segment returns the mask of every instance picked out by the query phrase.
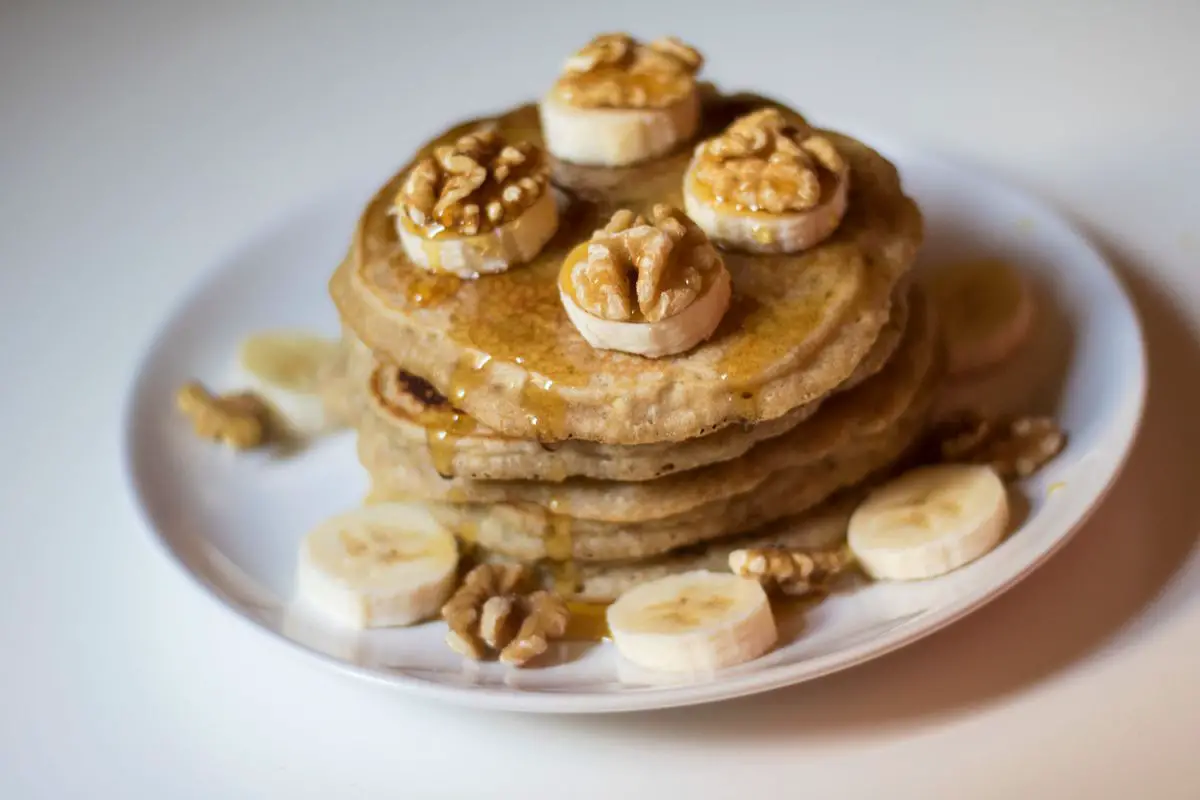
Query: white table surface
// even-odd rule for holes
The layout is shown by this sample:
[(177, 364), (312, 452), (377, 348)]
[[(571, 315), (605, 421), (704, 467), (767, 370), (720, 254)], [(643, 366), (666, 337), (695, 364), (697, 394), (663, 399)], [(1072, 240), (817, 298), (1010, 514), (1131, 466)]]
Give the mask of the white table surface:
[[(1200, 75), (1200, 4), (1187, 2), (825, 3), (646, 3), (611, 1), (535, 12), (536, 3), (40, 2), (0, 2), (0, 441), (6, 459), (0, 473), (0, 797), (679, 797), (789, 796), (989, 798), (1200, 797), (1200, 482), (1200, 277), (1200, 101), (1192, 82)], [(1146, 325), (1152, 364), (1147, 422), (1124, 476), (1092, 522), (1045, 568), (986, 609), (923, 642), (865, 666), (803, 686), (718, 706), (604, 718), (524, 717), (433, 706), (329, 671), (236, 621), (172, 570), (138, 526), (119, 471), (119, 409), (138, 355), (184, 286), (261, 227), (349, 176), (389, 172), (422, 137), (451, 119), (527, 97), (549, 82), (563, 55), (593, 32), (631, 28), (642, 34), (679, 33), (705, 50), (713, 79), (780, 94), (814, 116), (886, 131), (984, 164), (1062, 207), (1103, 244), (1132, 290)]]

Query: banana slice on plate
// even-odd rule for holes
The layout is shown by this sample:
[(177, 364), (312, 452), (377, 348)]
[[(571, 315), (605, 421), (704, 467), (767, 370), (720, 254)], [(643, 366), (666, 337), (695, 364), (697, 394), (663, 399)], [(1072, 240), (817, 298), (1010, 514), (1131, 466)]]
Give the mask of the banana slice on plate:
[(1028, 282), (1019, 271), (1002, 261), (982, 260), (937, 268), (926, 277), (943, 328), (950, 374), (959, 376), (973, 373), (998, 365), (1016, 352), (1029, 336), (1034, 322), (1035, 305)]
[(548, 149), (557, 158), (582, 165), (623, 166), (661, 156), (693, 137), (700, 119), (700, 100), (695, 77), (703, 62), (699, 53), (673, 37), (642, 44), (626, 34), (606, 34), (596, 38), (568, 60), (561, 75), (539, 106), (542, 127)]
[(238, 381), (263, 399), (292, 433), (304, 437), (316, 436), (329, 431), (336, 425), (328, 415), (319, 392), (323, 381), (338, 352), (338, 342), (310, 334), (294, 331), (271, 331), (252, 335), (242, 342), (238, 357)]
[(606, 227), (595, 232), (590, 240), (576, 247), (565, 259), (559, 275), (560, 298), (570, 320), (588, 343), (599, 349), (616, 350), (656, 358), (688, 351), (712, 335), (728, 308), (731, 296), (731, 280), (720, 256), (701, 230), (679, 210), (660, 204), (653, 209), (650, 221), (626, 209), (616, 212)]
[(455, 587), (458, 558), (456, 539), (423, 505), (404, 503), (378, 503), (328, 519), (306, 536), (301, 545), (296, 576), (297, 600), (346, 625), (357, 628), (407, 626), (436, 616)]
[(493, 125), (484, 125), (450, 143), (435, 147), (432, 154), (418, 161), (406, 175), (393, 205), (397, 232), (404, 252), (415, 265), (432, 272), (447, 273), (468, 279), (504, 271), (533, 259), (556, 232), (559, 220), (557, 199), (549, 184), (549, 162), (541, 148), (529, 142), (508, 143)]
[(727, 667), (759, 657), (773, 647), (778, 637), (767, 594), (758, 582), (725, 573), (696, 571), (665, 577), (639, 585), (621, 596), (607, 610), (607, 620), (612, 640), (622, 657), (644, 668), (678, 672), (701, 672)]
[(813, 246), (830, 236), (840, 223), (847, 209), (850, 178), (848, 166), (831, 140), (813, 131), (802, 119), (790, 117), (771, 107), (740, 117), (720, 135), (699, 145), (685, 175), (683, 190), (685, 210), (713, 241), (724, 247), (758, 253), (794, 253)]
[(989, 466), (953, 464), (919, 468), (906, 473), (873, 491), (851, 516), (848, 532), (849, 546), (866, 572), (876, 579), (916, 580), (934, 577), (950, 572), (982, 556), (995, 547), (1004, 535), (1009, 520), (1009, 505), (1004, 483)]

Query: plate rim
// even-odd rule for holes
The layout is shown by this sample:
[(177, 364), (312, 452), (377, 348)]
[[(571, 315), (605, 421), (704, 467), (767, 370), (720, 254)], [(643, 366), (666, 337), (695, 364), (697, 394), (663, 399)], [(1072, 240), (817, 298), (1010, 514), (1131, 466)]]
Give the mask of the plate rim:
[(310, 656), (342, 673), (416, 697), (486, 710), (534, 713), (599, 714), (663, 709), (724, 701), (798, 684), (851, 668), (900, 649), (945, 629), (1004, 594), (1047, 562), (1069, 542), (1100, 507), (1123, 472), (1143, 423), (1148, 383), (1148, 359), (1144, 329), (1136, 305), (1121, 276), (1095, 243), (1066, 215), (1034, 193), (968, 159), (948, 156), (938, 150), (888, 136), (863, 135), (856, 127), (856, 135), (899, 166), (902, 178), (905, 155), (930, 161), (988, 183), (991, 189), (1036, 211), (1039, 218), (1052, 220), (1101, 268), (1100, 273), (1111, 285), (1127, 313), (1135, 335), (1136, 375), (1124, 378), (1135, 382), (1114, 414), (1113, 427), (1124, 431), (1114, 447), (1105, 483), (1083, 507), (1072, 511), (1064, 530), (1021, 568), (1003, 580), (971, 592), (915, 620), (906, 621), (877, 636), (828, 654), (690, 684), (638, 687), (599, 693), (550, 692), (518, 687), (441, 684), (401, 672), (355, 664), (299, 642), (249, 616), (206, 579), (188, 567), (151, 518), (136, 469), (136, 420), (150, 364), (165, 332), (203, 286), (248, 242), (269, 234), (296, 215), (320, 206), (326, 197), (378, 181), (360, 178), (342, 183), (287, 208), (264, 224), (250, 240), (243, 240), (226, 249), (226, 254), (185, 282), (139, 352), (121, 406), (120, 429), (123, 488), (152, 547), (212, 603), (253, 630), (286, 644), (289, 652)]

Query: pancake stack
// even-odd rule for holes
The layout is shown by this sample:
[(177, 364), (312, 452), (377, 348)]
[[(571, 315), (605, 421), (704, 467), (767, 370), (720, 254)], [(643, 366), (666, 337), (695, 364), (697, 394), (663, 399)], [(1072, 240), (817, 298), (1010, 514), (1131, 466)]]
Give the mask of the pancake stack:
[[(359, 458), (371, 477), (373, 500), (420, 499), (480, 557), (536, 564), (560, 591), (590, 600), (610, 600), (639, 582), (678, 570), (723, 568), (732, 548), (765, 542), (833, 544), (843, 536), (856, 489), (902, 460), (923, 432), (942, 369), (938, 334), (930, 303), (908, 276), (922, 237), (921, 216), (889, 162), (861, 142), (823, 130), (847, 162), (852, 178), (847, 212), (832, 237), (795, 255), (721, 252), (733, 284), (732, 304), (709, 340), (684, 353), (657, 359), (592, 348), (570, 322), (559, 298), (558, 275), (565, 256), (620, 208), (646, 214), (660, 202), (682, 207), (681, 182), (692, 152), (688, 148), (632, 167), (588, 167), (553, 160), (551, 177), (560, 205), (560, 224), (552, 239), (530, 263), (471, 280), (418, 268), (399, 245), (391, 207), (408, 167), (379, 190), (360, 218), (349, 253), (329, 284), (345, 330), (335, 377), (327, 383), (327, 406), (357, 429)], [(699, 136), (711, 136), (751, 110), (780, 106), (759, 96), (713, 94), (704, 100)], [(509, 141), (543, 142), (536, 107), (523, 106), (490, 120)], [(480, 125), (476, 120), (448, 131), (421, 149), (418, 159)]]

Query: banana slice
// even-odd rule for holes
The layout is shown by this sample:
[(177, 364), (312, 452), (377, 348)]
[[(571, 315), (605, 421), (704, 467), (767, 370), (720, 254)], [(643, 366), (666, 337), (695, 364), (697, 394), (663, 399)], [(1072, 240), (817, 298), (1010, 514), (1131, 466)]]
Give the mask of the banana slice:
[(723, 573), (696, 571), (662, 578), (642, 584), (622, 595), (607, 610), (607, 620), (612, 640), (625, 659), (645, 668), (679, 672), (708, 671), (730, 666), (759, 657), (773, 647), (777, 638), (777, 631), (767, 596), (758, 582)]
[(694, 76), (703, 63), (699, 53), (675, 38), (666, 38), (643, 44), (624, 34), (608, 34), (597, 37), (567, 61), (561, 76), (539, 105), (543, 132), (549, 151), (559, 159), (583, 165), (622, 166), (662, 156), (695, 135), (700, 115), (700, 100)]
[(432, 272), (447, 273), (468, 279), (503, 271), (534, 259), (559, 227), (558, 201), (549, 184), (549, 162), (541, 148), (529, 142), (507, 143), (494, 126), (486, 125), (434, 150), (432, 155), (418, 161), (408, 173), (393, 204), (397, 233), (405, 254), (415, 265)]
[(252, 335), (242, 342), (238, 359), (238, 381), (263, 399), (294, 434), (305, 437), (321, 435), (335, 427), (335, 422), (327, 413), (319, 392), (325, 376), (338, 353), (338, 345), (335, 341), (309, 334), (291, 331), (271, 331)]
[(734, 122), (724, 133), (699, 145), (684, 177), (683, 194), (685, 211), (713, 240), (724, 247), (756, 253), (793, 253), (809, 248), (829, 237), (840, 223), (847, 209), (850, 181), (849, 168), (831, 141), (799, 122), (790, 119), (777, 109), (764, 109), (745, 116)]
[(370, 628), (409, 625), (436, 616), (455, 586), (458, 555), (455, 537), (437, 522), (422, 504), (379, 503), (345, 513), (323, 522), (305, 537), (300, 550), (296, 578), (297, 598), (343, 623), (358, 628)]
[(685, 177), (684, 209), (712, 239), (725, 247), (753, 253), (796, 253), (812, 247), (829, 237), (838, 226), (846, 211), (849, 185), (848, 177), (835, 183), (831, 196), (809, 211), (777, 214), (718, 201), (696, 184), (691, 167)]
[(413, 263), (431, 272), (449, 273), (462, 278), (473, 279), (480, 275), (501, 273), (513, 266), (527, 263), (537, 255), (557, 230), (559, 218), (554, 192), (547, 190), (517, 218), (487, 232), (474, 235), (463, 235), (443, 231), (431, 239), (406, 216), (398, 217), (397, 230), (404, 251)]
[(975, 560), (995, 547), (1002, 537), (1008, 524), (1009, 510), (1004, 484), (989, 466), (956, 464), (917, 468), (873, 491), (851, 516), (848, 533), (849, 546), (867, 573), (878, 579), (917, 580), (942, 575)]
[(660, 204), (653, 209), (651, 223), (627, 210), (618, 211), (605, 228), (595, 232), (590, 240), (576, 247), (565, 259), (559, 275), (560, 298), (569, 319), (589, 344), (596, 348), (621, 351), (655, 358), (686, 352), (712, 335), (730, 305), (731, 278), (715, 248), (710, 244), (702, 231), (680, 211)]
[(584, 108), (573, 106), (552, 94), (547, 95), (540, 104), (542, 127), (548, 148), (555, 157), (581, 165), (614, 167), (634, 164), (664, 155), (693, 137), (698, 126), (700, 105), (697, 91), (693, 88), (682, 100), (660, 109)]
[(928, 284), (936, 305), (943, 328), (950, 374), (962, 376), (998, 365), (1016, 352), (1029, 336), (1034, 322), (1035, 306), (1027, 280), (1015, 269), (1003, 262), (990, 260), (973, 262), (940, 268), (929, 275)]
[(729, 305), (731, 296), (731, 283), (729, 273), (721, 270), (689, 306), (676, 315), (657, 322), (631, 322), (608, 320), (594, 315), (582, 308), (571, 289), (560, 280), (560, 295), (568, 317), (587, 342), (595, 348), (620, 351), (655, 358), (686, 352), (709, 337), (714, 332)]

